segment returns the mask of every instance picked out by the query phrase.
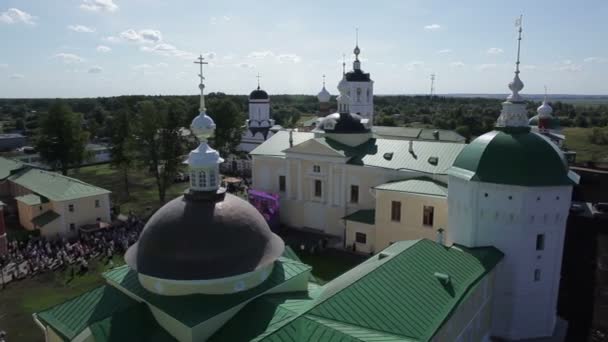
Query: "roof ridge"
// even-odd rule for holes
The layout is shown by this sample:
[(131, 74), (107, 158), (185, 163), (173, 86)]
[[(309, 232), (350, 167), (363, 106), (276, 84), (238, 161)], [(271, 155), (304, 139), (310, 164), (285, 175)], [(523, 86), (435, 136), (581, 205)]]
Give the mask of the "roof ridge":
[[(304, 315), (304, 317), (315, 321), (318, 323), (323, 325), (328, 328), (334, 330), (338, 330), (328, 326), (324, 323), (319, 321), (329, 321), (344, 325), (348, 327), (357, 328), (364, 330), (382, 334), (383, 335), (388, 335), (392, 337), (403, 338), (407, 338), (413, 341), (417, 341), (416, 339), (410, 336), (395, 334), (380, 330), (374, 329), (352, 324), (338, 320), (333, 319), (320, 316), (310, 313)], [(363, 341), (363, 340), (356, 338), (358, 340)]]

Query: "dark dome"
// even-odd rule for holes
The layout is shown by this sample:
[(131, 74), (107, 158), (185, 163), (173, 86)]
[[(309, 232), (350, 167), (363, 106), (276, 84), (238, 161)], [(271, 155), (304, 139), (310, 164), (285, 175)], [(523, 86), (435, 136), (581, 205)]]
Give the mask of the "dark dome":
[(346, 73), (345, 76), (346, 80), (352, 82), (369, 82), (371, 81), (369, 73), (365, 73), (360, 69), (356, 69)]
[(251, 100), (265, 100), (269, 99), (269, 97), (265, 90), (261, 90), (258, 86), (258, 88), (251, 92), (249, 98)]
[(230, 194), (226, 194), (224, 200), (192, 200), (181, 196), (167, 203), (152, 216), (145, 226), (137, 242), (127, 251), (126, 260), (130, 267), (142, 274), (163, 279), (180, 280), (208, 280), (234, 276), (250, 272), (274, 262), (284, 251), (284, 241), (272, 232), (261, 214), (250, 203)]
[(349, 113), (333, 113), (321, 119), (317, 125), (317, 129), (323, 130), (327, 133), (365, 133), (370, 132), (370, 129), (365, 126), (361, 121), (362, 117), (357, 114)]
[(530, 132), (529, 127), (518, 127), (492, 131), (477, 138), (465, 147), (459, 154), (453, 164), (452, 174), (458, 174), (463, 175), (473, 181), (502, 184), (526, 186), (550, 186), (569, 185), (573, 184), (569, 177), (569, 170), (564, 155), (555, 145), (542, 135)]

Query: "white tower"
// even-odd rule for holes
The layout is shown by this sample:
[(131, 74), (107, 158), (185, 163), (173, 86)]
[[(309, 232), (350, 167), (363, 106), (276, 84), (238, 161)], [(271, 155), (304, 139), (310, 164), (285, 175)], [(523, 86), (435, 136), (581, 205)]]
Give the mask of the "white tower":
[(249, 152), (273, 135), (273, 131), (270, 130), (275, 124), (275, 120), (270, 118), (270, 101), (268, 93), (260, 88), (260, 77), (258, 73), (258, 83), (257, 88), (250, 93), (248, 106), (249, 108), (249, 117), (246, 123), (247, 127), (241, 138), (240, 151)]
[(218, 189), (220, 180), (219, 173), (219, 165), (223, 160), (217, 151), (212, 148), (207, 144), (208, 138), (212, 136), (216, 126), (212, 118), (207, 117), (204, 99), (204, 87), (203, 65), (207, 64), (201, 54), (195, 63), (200, 65), (200, 81), (199, 88), (201, 92), (200, 98), (199, 115), (193, 119), (190, 127), (194, 135), (199, 139), (200, 143), (198, 147), (190, 152), (187, 162), (189, 166), (190, 174), (190, 189), (197, 191), (213, 191)]
[(494, 131), (482, 135), (464, 148), (449, 171), (448, 218), (448, 240), (469, 247), (494, 246), (503, 252), (505, 257), (496, 271), (492, 309), (492, 335), (509, 340), (552, 336), (557, 318), (556, 313), (565, 230), (571, 201), (572, 186), (578, 181), (577, 176), (569, 171), (562, 152), (546, 138), (530, 131), (526, 115), (526, 104), (519, 93), (524, 86), (519, 77), (519, 46), (521, 39), (521, 25), (518, 46), (518, 54), (514, 80), (508, 85), (512, 92), (504, 103)]
[(370, 123), (373, 123), (374, 112), (373, 99), (373, 80), (371, 80), (369, 73), (364, 73), (361, 67), (361, 62), (359, 59), (360, 49), (358, 46), (358, 29), (357, 31), (356, 45), (353, 51), (355, 55), (355, 59), (353, 63), (353, 70), (346, 72), (343, 76), (347, 86), (347, 94), (350, 99), (349, 105), (351, 113), (355, 113), (369, 120)]

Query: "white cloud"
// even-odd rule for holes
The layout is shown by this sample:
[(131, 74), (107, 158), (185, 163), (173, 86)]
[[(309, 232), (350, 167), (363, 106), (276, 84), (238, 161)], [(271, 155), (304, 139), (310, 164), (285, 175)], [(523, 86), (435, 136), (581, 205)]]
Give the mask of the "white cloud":
[(69, 53), (58, 53), (53, 56), (55, 58), (61, 59), (64, 63), (68, 64), (73, 63), (78, 63), (83, 61), (85, 60), (81, 57), (77, 55)]
[(168, 64), (166, 63), (161, 62), (154, 65), (148, 64), (141, 64), (132, 66), (132, 69), (135, 70), (144, 70), (156, 68), (164, 68), (168, 67)]
[(24, 75), (20, 74), (13, 74), (9, 76), (9, 79), (16, 80), (25, 78), (24, 77)]
[(424, 26), (424, 29), (430, 31), (436, 31), (440, 29), (441, 29), (441, 25), (437, 24), (432, 24)]
[(230, 16), (224, 15), (225, 16), (218, 17), (212, 16), (210, 19), (210, 23), (212, 24), (216, 24), (220, 22), (228, 22), (232, 19)]
[(106, 53), (111, 51), (112, 49), (110, 47), (102, 45), (98, 45), (100, 46), (97, 46), (96, 50), (99, 52)]
[(492, 47), (493, 48), (489, 48), (486, 52), (489, 54), (498, 55), (496, 54), (501, 54), (505, 51), (504, 50), (500, 48)]
[(99, 66), (92, 66), (92, 67), (88, 69), (88, 73), (93, 74), (97, 74), (102, 72), (103, 70), (103, 68)]
[(80, 6), (81, 9), (96, 12), (104, 11), (105, 12), (113, 12), (118, 10), (118, 6), (111, 0), (84, 0)]
[(466, 65), (463, 62), (459, 61), (454, 61), (456, 62), (452, 62), (448, 65), (451, 67), (454, 67), (458, 68), (463, 67)]
[(139, 30), (137, 31), (133, 29), (129, 29), (124, 31), (119, 34), (119, 37), (127, 41), (141, 43), (157, 43), (161, 41), (162, 37), (161, 32), (157, 30), (147, 29)]
[(281, 54), (276, 57), (278, 62), (281, 63), (298, 63), (301, 61), (301, 57), (294, 54)]
[(255, 65), (247, 63), (240, 63), (236, 65), (239, 67), (244, 68), (255, 68)]
[(102, 38), (102, 40), (111, 43), (116, 43), (120, 42), (120, 38), (113, 36), (107, 36), (109, 37)]
[(271, 51), (267, 50), (265, 51), (254, 51), (250, 53), (249, 52), (248, 58), (261, 59), (274, 56), (274, 53)]
[(139, 49), (143, 51), (156, 53), (165, 56), (171, 56), (186, 59), (194, 59), (197, 57), (194, 53), (182, 50), (181, 50), (170, 44), (166, 43), (161, 43), (151, 47), (143, 46)]
[(37, 17), (31, 15), (27, 13), (16, 8), (10, 8), (6, 11), (0, 13), (0, 23), (10, 24), (23, 23), (31, 25), (35, 25)]
[(588, 57), (584, 59), (584, 62), (589, 63), (604, 63), (608, 62), (608, 58), (600, 57)]
[(2, 63), (0, 63), (0, 69), (3, 69), (8, 67), (8, 64)]
[(82, 33), (90, 33), (95, 32), (95, 29), (82, 25), (69, 25), (67, 28), (72, 31)]
[(443, 54), (447, 54), (452, 52), (452, 50), (450, 49), (444, 49), (440, 50), (436, 53)]
[(477, 68), (479, 71), (483, 71), (491, 69), (495, 69), (497, 66), (497, 64), (482, 64), (477, 67)]
[(411, 61), (405, 65), (408, 71), (412, 71), (418, 68), (423, 66), (424, 64), (424, 62), (420, 61)]
[(571, 60), (567, 59), (557, 63), (555, 69), (559, 71), (575, 72), (579, 72), (582, 71), (582, 65), (576, 64), (574, 64)]

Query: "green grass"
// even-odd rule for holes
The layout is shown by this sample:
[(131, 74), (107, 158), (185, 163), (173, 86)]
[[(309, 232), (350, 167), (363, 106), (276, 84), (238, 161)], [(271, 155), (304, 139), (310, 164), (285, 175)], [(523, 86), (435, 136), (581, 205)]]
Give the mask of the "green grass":
[[(147, 207), (153, 211), (161, 206), (158, 196), (158, 192), (155, 180), (153, 175), (138, 168), (134, 168), (129, 175), (130, 193), (131, 194), (127, 195), (121, 173), (107, 164), (102, 164), (70, 170), (70, 176), (91, 184), (110, 190), (112, 192), (111, 197), (113, 205), (119, 205), (121, 213), (127, 213), (131, 210), (140, 215), (147, 213)], [(174, 184), (167, 190), (166, 197), (167, 201), (179, 196), (188, 186), (188, 182)]]
[(589, 137), (593, 128), (567, 127), (562, 130), (566, 137), (565, 144), (567, 148), (576, 151), (577, 153), (576, 159), (577, 163), (581, 163), (589, 161), (608, 161), (608, 146), (597, 145), (590, 142)]
[[(33, 322), (32, 314), (63, 302), (103, 284), (104, 281), (100, 274), (107, 270), (108, 266), (99, 261), (91, 261), (89, 272), (83, 275), (75, 275), (72, 279), (70, 269), (62, 271), (43, 274), (34, 278), (29, 278), (19, 281), (9, 283), (4, 290), (0, 290), (0, 330), (8, 331), (8, 341), (41, 341), (43, 338), (41, 329)], [(115, 267), (124, 264), (123, 256), (114, 256), (113, 260)]]

